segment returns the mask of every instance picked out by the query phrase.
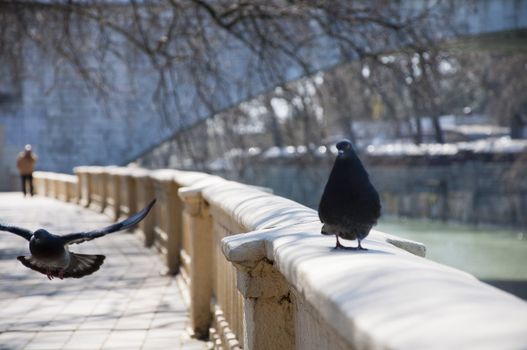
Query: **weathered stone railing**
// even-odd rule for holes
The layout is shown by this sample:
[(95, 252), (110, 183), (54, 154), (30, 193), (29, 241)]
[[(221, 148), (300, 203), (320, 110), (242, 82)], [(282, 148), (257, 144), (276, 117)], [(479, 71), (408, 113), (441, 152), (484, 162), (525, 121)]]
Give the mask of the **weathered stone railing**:
[[(196, 336), (201, 338), (210, 337), (218, 349), (518, 349), (527, 348), (527, 304), (520, 299), (482, 283), (469, 274), (423, 259), (424, 246), (374, 230), (364, 242), (369, 251), (333, 251), (334, 238), (320, 235), (320, 224), (316, 212), (299, 204), (258, 189), (205, 174), (172, 170), (147, 171), (143, 169), (121, 168), (78, 167), (75, 171), (79, 179), (76, 192), (82, 205), (92, 205), (97, 211), (104, 207), (112, 217), (127, 215), (143, 206), (154, 196), (158, 199), (155, 209), (139, 227), (147, 245), (152, 245), (165, 256), (168, 272), (176, 274), (189, 293), (192, 327)], [(37, 193), (52, 196), (66, 186), (57, 185), (67, 178), (48, 173), (35, 173)]]
[(209, 175), (190, 172), (181, 172), (167, 169), (153, 171), (151, 177), (153, 180), (155, 195), (159, 203), (156, 207), (156, 214), (154, 228), (154, 244), (159, 251), (166, 257), (167, 268), (169, 273), (175, 273), (179, 271), (180, 263), (185, 264), (187, 257), (182, 249), (183, 229), (183, 205), (178, 195), (178, 188), (196, 183)]
[(34, 184), (36, 193), (59, 199), (66, 202), (72, 202), (76, 203), (79, 197), (77, 190), (78, 189), (76, 176), (64, 174), (59, 174), (51, 172), (44, 172), (40, 171), (38, 172), (34, 172)]
[(50, 173), (41, 171), (36, 171), (33, 173), (34, 189), (35, 193), (36, 193), (43, 196), (48, 196), (48, 174), (52, 174), (54, 173)]

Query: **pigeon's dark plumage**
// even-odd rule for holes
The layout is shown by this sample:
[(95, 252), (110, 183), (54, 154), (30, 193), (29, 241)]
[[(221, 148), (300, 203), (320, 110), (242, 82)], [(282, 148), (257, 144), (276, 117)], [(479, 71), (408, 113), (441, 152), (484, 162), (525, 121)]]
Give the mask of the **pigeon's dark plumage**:
[(101, 229), (85, 232), (73, 233), (61, 236), (53, 234), (43, 229), (39, 229), (33, 232), (26, 229), (0, 223), (0, 231), (7, 231), (13, 233), (22, 237), (29, 241), (30, 256), (19, 256), (18, 259), (24, 266), (42, 273), (46, 275), (50, 279), (57, 277), (62, 279), (70, 277), (75, 278), (80, 278), (84, 276), (89, 275), (98, 270), (105, 260), (105, 255), (91, 255), (74, 253), (69, 251), (69, 245), (88, 241), (115, 232), (127, 229), (141, 221), (149, 212), (155, 203), (155, 198), (144, 209), (132, 216), (122, 221)]
[(380, 216), (381, 208), (379, 196), (375, 188), (371, 183), (367, 172), (356, 154), (350, 141), (344, 140), (337, 143), (338, 154), (326, 185), (319, 205), (318, 214), (323, 225), (321, 233), (327, 235), (336, 235), (336, 248), (347, 248), (340, 244), (339, 237), (352, 240), (358, 239), (358, 249), (362, 249), (361, 242), (367, 235)]

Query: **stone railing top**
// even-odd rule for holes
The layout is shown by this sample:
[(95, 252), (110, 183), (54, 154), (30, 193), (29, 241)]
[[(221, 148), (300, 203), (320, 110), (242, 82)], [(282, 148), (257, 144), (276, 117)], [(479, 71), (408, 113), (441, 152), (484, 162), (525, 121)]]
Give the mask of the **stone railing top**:
[(339, 334), (357, 349), (519, 349), (527, 346), (527, 303), (513, 296), (481, 282), (469, 274), (410, 254), (387, 243), (385, 235), (374, 230), (363, 243), (368, 251), (333, 251), (334, 238), (320, 235), (321, 222), (312, 222), (298, 225), (283, 226), (223, 238), (223, 252), (227, 258), (241, 268), (251, 269), (264, 258), (272, 262), (299, 294), (306, 299)]
[(55, 174), (54, 173), (42, 171), (34, 171), (33, 173), (33, 177), (40, 178), (47, 178), (53, 174)]
[(73, 175), (65, 174), (58, 174), (57, 180), (58, 179), (65, 182), (72, 183), (77, 183), (78, 181), (78, 180), (77, 176)]
[[(295, 225), (306, 223), (320, 223), (317, 212), (291, 200), (265, 192), (258, 188), (224, 180), (203, 188), (203, 196), (210, 204), (222, 210), (247, 231), (250, 231)], [(384, 241), (420, 256), (425, 256), (425, 247), (420, 243), (376, 231), (371, 234), (381, 237)]]
[(110, 174), (117, 169), (121, 168), (119, 167), (114, 165), (111, 165), (107, 166), (101, 166), (100, 168), (100, 172), (104, 174)]
[(178, 194), (181, 200), (186, 203), (187, 208), (186, 209), (191, 215), (195, 215), (199, 214), (202, 208), (203, 190), (210, 186), (216, 185), (220, 186), (228, 182), (224, 179), (213, 175), (208, 176), (199, 178), (198, 181), (194, 182), (191, 186), (183, 186), (178, 189)]
[(216, 176), (204, 173), (187, 171), (178, 171), (175, 175), (175, 180), (179, 186), (183, 187), (192, 186), (204, 186), (213, 182), (220, 181), (224, 181), (224, 180)]
[(165, 181), (163, 182), (169, 181), (173, 181), (175, 176), (176, 170), (170, 169), (158, 169), (160, 170), (155, 170), (151, 171), (150, 176), (154, 179), (158, 181)]
[(210, 185), (203, 189), (203, 196), (210, 204), (222, 210), (230, 216), (241, 226), (250, 231), (278, 226), (291, 225), (308, 222), (319, 222), (318, 216), (315, 211), (288, 199), (274, 195), (259, 188), (225, 180), (219, 183)]
[(50, 172), (40, 171), (36, 171), (32, 173), (34, 177), (39, 178), (45, 179), (56, 180), (73, 183), (77, 183), (77, 177), (74, 175)]
[(131, 176), (135, 178), (145, 178), (150, 176), (151, 172), (150, 170), (144, 168), (134, 167), (129, 167), (127, 168), (130, 175)]
[(74, 173), (84, 173), (88, 172), (91, 167), (92, 166), (78, 166), (73, 168)]
[(111, 169), (115, 168), (115, 166), (79, 166), (74, 168), (74, 172), (77, 173), (88, 173), (99, 174), (104, 172), (105, 173), (109, 171)]
[(150, 173), (152, 178), (156, 180), (165, 182), (168, 181), (173, 181), (179, 186), (183, 187), (195, 185), (200, 181), (204, 180), (210, 177), (216, 178), (218, 177), (207, 174), (198, 172), (185, 171), (181, 171), (173, 169), (161, 169), (159, 170), (155, 170)]
[(106, 169), (106, 172), (111, 175), (124, 176), (129, 175), (130, 173), (130, 169), (126, 167), (112, 167)]

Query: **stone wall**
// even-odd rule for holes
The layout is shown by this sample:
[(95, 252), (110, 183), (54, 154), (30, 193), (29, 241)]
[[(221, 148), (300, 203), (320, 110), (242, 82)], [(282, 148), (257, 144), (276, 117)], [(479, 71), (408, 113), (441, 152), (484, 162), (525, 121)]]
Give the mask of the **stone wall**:
[[(151, 97), (156, 85), (155, 74), (144, 61), (144, 57), (131, 50), (126, 55), (137, 62), (136, 66), (128, 68), (111, 57), (107, 58), (108, 62), (104, 65), (105, 73), (113, 77), (112, 83), (115, 90), (110, 93), (99, 93), (86, 85), (70, 65), (57, 63), (57, 57), (50, 57), (41, 49), (26, 43), (24, 47), (23, 59), (0, 76), (0, 190), (19, 189), (11, 179), (17, 176), (15, 161), (17, 153), (28, 143), (32, 145), (39, 158), (37, 169), (47, 171), (70, 172), (74, 166), (82, 164), (99, 165), (120, 164), (137, 154), (169, 133), (163, 120), (158, 114)], [(0, 58), (0, 66), (7, 64)]]
[(476, 224), (486, 223), (510, 226), (527, 227), (527, 181), (524, 176), (527, 172), (527, 162), (522, 157), (512, 162), (487, 162), (475, 160), (462, 163), (454, 163), (439, 165), (374, 165), (370, 168), (375, 182), (379, 184), (379, 189), (382, 195), (385, 213), (404, 217), (427, 218), (439, 220), (448, 220)]
[[(449, 220), (473, 224), (496, 224), (518, 227), (527, 227), (527, 170), (527, 154), (520, 153), (504, 156), (495, 156), (483, 155), (462, 159), (454, 157), (365, 157), (365, 163), (371, 178), (381, 196), (384, 214), (415, 218), (428, 218), (436, 220)], [(333, 162), (333, 156), (327, 157), (284, 159), (272, 159), (252, 158), (245, 161), (242, 175), (235, 171), (219, 171), (218, 173), (232, 179), (255, 185), (270, 187), (278, 194), (294, 200), (313, 208), (317, 207)]]

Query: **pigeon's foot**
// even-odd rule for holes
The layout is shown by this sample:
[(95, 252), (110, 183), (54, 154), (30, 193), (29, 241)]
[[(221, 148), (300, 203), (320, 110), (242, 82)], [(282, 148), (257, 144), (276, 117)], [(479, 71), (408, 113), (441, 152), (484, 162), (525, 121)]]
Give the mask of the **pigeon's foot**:
[(51, 280), (55, 277), (54, 276), (51, 271), (47, 270), (46, 273), (47, 276), (49, 280)]
[[(336, 246), (334, 248), (335, 250), (339, 249), (350, 250), (357, 250), (357, 248), (353, 247), (349, 247), (345, 246), (340, 243), (338, 235), (336, 235)], [(360, 247), (360, 244), (359, 245)]]
[(360, 250), (362, 250), (367, 251), (368, 249), (362, 247), (361, 245), (361, 241), (359, 239), (358, 241), (358, 245), (357, 249)]
[(64, 279), (64, 275), (65, 271), (62, 269), (61, 269), (58, 274), (58, 277), (62, 280)]

